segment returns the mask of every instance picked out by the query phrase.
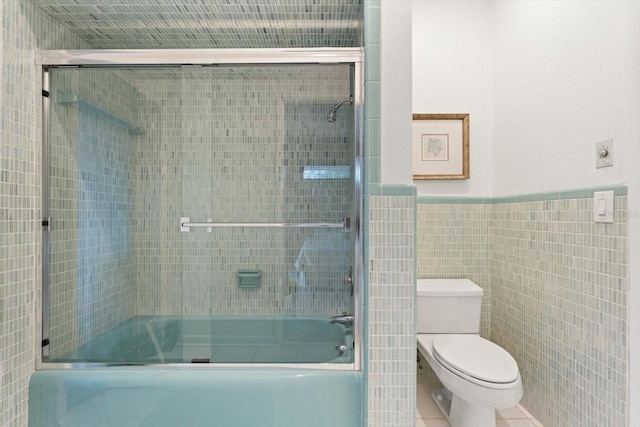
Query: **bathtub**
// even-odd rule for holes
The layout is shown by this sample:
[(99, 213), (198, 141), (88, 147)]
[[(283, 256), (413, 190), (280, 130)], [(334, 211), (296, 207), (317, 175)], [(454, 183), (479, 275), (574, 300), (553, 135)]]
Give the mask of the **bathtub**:
[(332, 426), (361, 427), (361, 409), (362, 377), (361, 372), (278, 368), (274, 369), (262, 368), (252, 369), (201, 367), (141, 367), (106, 367), (94, 369), (69, 369), (39, 370), (32, 375), (29, 388), (29, 427), (256, 427), (328, 427)]
[(351, 328), (338, 324), (330, 324), (328, 318), (298, 317), (218, 317), (136, 316), (77, 348), (58, 357), (52, 357), (50, 362), (65, 363), (151, 364), (164, 363), (240, 363), (263, 364), (353, 363), (353, 333)]
[(196, 427), (200, 426), (227, 427), (319, 427), (332, 426), (361, 427), (362, 372), (353, 370), (353, 336), (350, 328), (329, 323), (327, 318), (225, 318), (136, 316), (70, 352), (50, 360), (32, 375), (29, 386), (29, 427)]

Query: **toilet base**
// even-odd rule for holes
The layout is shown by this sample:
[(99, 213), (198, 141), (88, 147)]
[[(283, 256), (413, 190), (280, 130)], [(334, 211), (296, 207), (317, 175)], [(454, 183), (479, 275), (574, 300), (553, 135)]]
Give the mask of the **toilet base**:
[(443, 386), (439, 386), (434, 389), (432, 393), (432, 397), (436, 405), (447, 420), (451, 427), (496, 427), (496, 417), (494, 408), (475, 405), (461, 399), (453, 394)]
[(432, 390), (432, 398), (436, 405), (440, 411), (445, 417), (448, 421), (451, 405), (451, 401), (452, 395), (450, 391), (441, 385)]

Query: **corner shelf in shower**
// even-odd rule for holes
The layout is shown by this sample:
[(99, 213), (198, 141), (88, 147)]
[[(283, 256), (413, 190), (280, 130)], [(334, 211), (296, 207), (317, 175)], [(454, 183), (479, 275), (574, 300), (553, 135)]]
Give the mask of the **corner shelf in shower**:
[(144, 134), (144, 129), (133, 125), (122, 119), (108, 112), (81, 99), (76, 95), (65, 93), (58, 93), (58, 104), (66, 106), (75, 104), (80, 107), (116, 124), (128, 131), (129, 135), (140, 135)]

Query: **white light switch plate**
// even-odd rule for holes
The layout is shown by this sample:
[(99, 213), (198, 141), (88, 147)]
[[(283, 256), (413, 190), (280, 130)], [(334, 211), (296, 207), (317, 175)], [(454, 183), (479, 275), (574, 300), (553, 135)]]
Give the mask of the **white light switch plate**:
[(614, 191), (604, 191), (602, 192), (594, 192), (594, 197), (593, 218), (594, 222), (601, 223), (613, 223), (614, 201)]

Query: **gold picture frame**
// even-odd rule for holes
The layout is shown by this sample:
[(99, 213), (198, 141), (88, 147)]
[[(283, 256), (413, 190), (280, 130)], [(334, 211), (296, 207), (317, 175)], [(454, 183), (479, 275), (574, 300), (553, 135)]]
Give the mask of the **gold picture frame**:
[(460, 180), (469, 179), (469, 114), (413, 114), (412, 144), (413, 156), (413, 180)]

